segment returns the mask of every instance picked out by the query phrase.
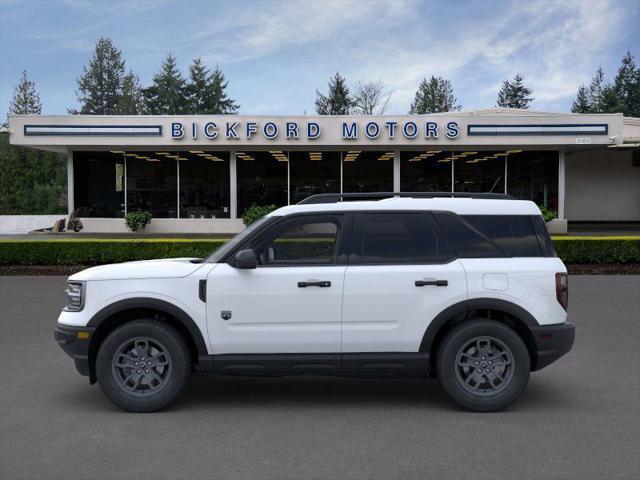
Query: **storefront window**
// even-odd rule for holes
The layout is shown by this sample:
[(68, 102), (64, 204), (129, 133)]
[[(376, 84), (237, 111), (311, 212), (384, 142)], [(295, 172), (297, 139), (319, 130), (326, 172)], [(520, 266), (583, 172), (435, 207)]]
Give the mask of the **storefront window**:
[(454, 162), (454, 192), (462, 192), (505, 193), (505, 161), (506, 153), (503, 151), (456, 151), (453, 156)]
[(156, 218), (177, 218), (177, 167), (178, 155), (174, 152), (127, 152), (127, 167), (127, 211), (148, 211)]
[(74, 152), (73, 156), (74, 172), (74, 204), (81, 217), (124, 217), (124, 153), (100, 152)]
[(258, 151), (256, 152), (237, 152), (236, 157), (237, 179), (237, 195), (238, 215), (242, 216), (245, 211), (254, 204), (259, 205), (275, 205), (279, 207), (287, 204), (287, 193), (288, 159), (287, 152), (279, 151)]
[(531, 200), (552, 210), (557, 212), (558, 202), (558, 151), (531, 151), (511, 150), (507, 156), (508, 168), (507, 182), (508, 188), (506, 192), (520, 199)]
[(340, 193), (340, 152), (297, 152), (289, 151), (290, 173), (290, 202), (294, 204), (313, 194), (324, 193)]
[(381, 192), (393, 190), (393, 151), (365, 151), (354, 150), (343, 152), (343, 192)]
[(193, 150), (195, 151), (178, 152), (180, 211), (180, 218), (230, 218), (230, 190), (229, 167), (229, 152), (214, 152)]
[(451, 161), (452, 152), (432, 149), (432, 150), (417, 151), (411, 152), (401, 152), (401, 190), (407, 192), (450, 192), (452, 187), (451, 176), (452, 174)]

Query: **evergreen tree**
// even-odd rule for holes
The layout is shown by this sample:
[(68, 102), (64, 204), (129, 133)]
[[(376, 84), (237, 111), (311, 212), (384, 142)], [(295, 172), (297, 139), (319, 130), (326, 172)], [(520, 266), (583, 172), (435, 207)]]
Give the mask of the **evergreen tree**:
[(351, 97), (345, 79), (337, 72), (334, 77), (329, 80), (329, 91), (327, 97), (316, 89), (316, 110), (319, 115), (346, 115), (350, 113), (354, 105), (354, 101)]
[(144, 113), (144, 100), (138, 77), (130, 71), (130, 72), (122, 78), (121, 92), (117, 100), (116, 109), (117, 114), (126, 115), (138, 115)]
[(460, 110), (461, 106), (456, 104), (457, 100), (453, 93), (453, 88), (450, 81), (440, 77), (431, 76), (429, 80), (425, 78), (421, 81), (410, 109), (409, 114), (422, 114), (443, 112), (456, 111)]
[(621, 65), (618, 70), (613, 86), (622, 111), (625, 116), (629, 116), (640, 117), (640, 70), (636, 65), (633, 55), (629, 52), (623, 57)]
[(18, 115), (33, 114), (41, 114), (42, 106), (41, 102), (33, 81), (28, 80), (26, 70), (23, 70), (19, 84), (14, 88), (14, 95), (10, 103), (9, 109), (9, 113)]
[(81, 105), (80, 113), (85, 114), (110, 115), (117, 113), (117, 106), (122, 87), (122, 82), (125, 75), (125, 64), (120, 50), (116, 48), (112, 41), (107, 38), (100, 38), (96, 45), (95, 50), (88, 67), (83, 67), (83, 73), (77, 81), (78, 85), (77, 98)]
[(170, 115), (188, 113), (188, 105), (185, 88), (186, 84), (178, 67), (175, 58), (170, 52), (163, 62), (159, 73), (154, 76), (152, 86), (142, 91), (146, 100), (147, 111), (152, 114), (165, 114)]
[(581, 85), (578, 90), (576, 98), (572, 103), (571, 112), (574, 113), (591, 113), (591, 105), (590, 101), (589, 92), (585, 86)]
[(604, 112), (604, 93), (607, 86), (605, 80), (604, 72), (600, 65), (597, 70), (589, 85), (589, 94), (588, 94), (591, 113), (600, 113)]
[(497, 106), (504, 108), (527, 109), (534, 98), (530, 96), (533, 92), (533, 90), (525, 86), (523, 81), (524, 79), (519, 73), (514, 76), (513, 81), (505, 80), (503, 83), (501, 89), (498, 94)]
[(195, 59), (189, 69), (190, 79), (185, 89), (190, 113), (197, 114), (236, 114), (239, 107), (233, 100), (228, 98), (225, 92), (228, 84), (223, 73), (217, 65), (211, 74), (204, 64), (201, 59)]

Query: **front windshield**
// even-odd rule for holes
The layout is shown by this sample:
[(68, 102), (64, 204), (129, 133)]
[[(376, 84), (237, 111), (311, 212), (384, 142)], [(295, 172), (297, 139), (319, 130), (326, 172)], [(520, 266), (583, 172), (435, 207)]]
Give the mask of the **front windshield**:
[(204, 262), (211, 263), (217, 263), (239, 244), (255, 231), (276, 217), (267, 216), (256, 221), (242, 231), (237, 234), (225, 243), (208, 257)]

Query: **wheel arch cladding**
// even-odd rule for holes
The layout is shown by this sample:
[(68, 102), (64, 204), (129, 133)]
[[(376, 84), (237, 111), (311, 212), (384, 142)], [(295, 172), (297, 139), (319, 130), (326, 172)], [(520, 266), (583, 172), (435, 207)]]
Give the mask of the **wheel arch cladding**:
[(480, 298), (463, 301), (453, 305), (440, 312), (431, 322), (424, 333), (420, 346), (420, 352), (425, 352), (429, 354), (430, 366), (434, 365), (437, 347), (442, 339), (454, 326), (462, 321), (477, 317), (494, 319), (511, 327), (524, 341), (530, 354), (532, 371), (536, 369), (537, 357), (537, 350), (535, 340), (531, 328), (539, 325), (535, 318), (523, 308), (511, 302), (492, 298)]
[(91, 337), (89, 351), (90, 383), (96, 383), (95, 364), (98, 350), (103, 340), (116, 328), (130, 321), (141, 319), (152, 319), (165, 322), (174, 327), (184, 336), (192, 355), (192, 362), (197, 363), (199, 356), (203, 356), (208, 354), (206, 345), (202, 334), (193, 319), (183, 310), (168, 302), (152, 298), (132, 298), (116, 302), (101, 310), (92, 317), (87, 326), (97, 328)]

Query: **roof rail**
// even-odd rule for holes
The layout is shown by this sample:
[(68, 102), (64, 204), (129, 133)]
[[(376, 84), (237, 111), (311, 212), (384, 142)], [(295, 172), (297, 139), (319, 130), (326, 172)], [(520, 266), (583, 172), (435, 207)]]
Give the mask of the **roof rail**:
[(494, 193), (448, 192), (351, 192), (347, 193), (329, 193), (315, 194), (308, 197), (297, 203), (299, 204), (335, 203), (346, 200), (377, 199), (379, 200), (392, 197), (411, 198), (462, 198), (485, 199), (516, 200), (516, 198), (508, 194)]

